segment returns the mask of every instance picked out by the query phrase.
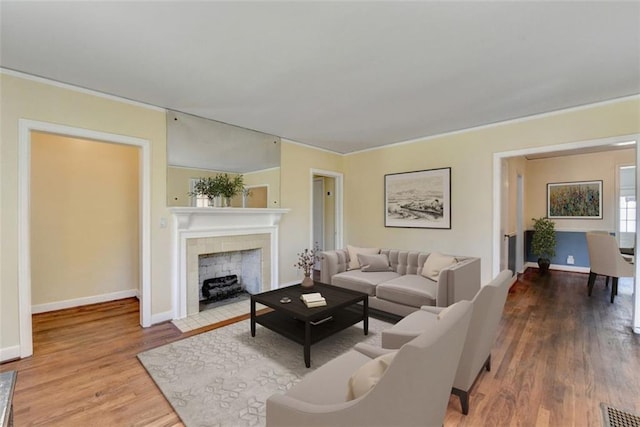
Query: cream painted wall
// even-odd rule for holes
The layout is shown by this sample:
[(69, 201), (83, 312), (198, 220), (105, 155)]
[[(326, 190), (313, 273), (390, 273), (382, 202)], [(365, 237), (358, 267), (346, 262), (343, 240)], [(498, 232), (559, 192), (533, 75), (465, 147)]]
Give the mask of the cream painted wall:
[(31, 268), (32, 304), (36, 305), (139, 289), (139, 240), (139, 148), (120, 144), (111, 144), (33, 132), (31, 142)]
[(25, 79), (5, 73), (0, 73), (0, 120), (2, 124), (0, 150), (2, 192), (0, 203), (0, 231), (1, 235), (0, 252), (0, 350), (19, 345), (18, 270), (18, 122), (20, 118), (60, 124), (68, 126), (142, 138), (150, 141), (151, 149), (151, 308), (152, 316), (161, 316), (171, 310), (171, 277), (170, 230), (159, 226), (161, 217), (168, 218), (169, 213), (166, 207), (166, 138), (165, 113), (162, 111)]
[[(485, 127), (349, 155), (345, 157), (345, 243), (361, 246), (377, 246), (430, 251), (435, 250), (447, 253), (477, 256), (481, 257), (483, 283), (489, 282), (492, 272), (493, 154), (531, 147), (540, 147), (640, 132), (640, 98), (635, 98), (607, 103)], [(384, 228), (384, 174), (428, 169), (452, 167), (452, 230)]]
[(311, 221), (311, 169), (318, 169), (340, 173), (343, 173), (343, 156), (315, 149), (282, 139), (281, 154), (281, 206), (292, 210), (283, 216), (280, 225), (280, 258), (279, 262), (280, 284), (290, 283), (301, 280), (303, 276), (302, 272), (295, 268), (294, 264), (297, 260), (297, 254), (306, 248), (312, 248), (310, 225)]
[(616, 183), (616, 170), (618, 165), (627, 164), (635, 164), (635, 149), (627, 149), (614, 151), (532, 160), (526, 161), (525, 202), (525, 229), (530, 229), (534, 226), (530, 218), (546, 216), (547, 192), (547, 183), (601, 180), (603, 181), (603, 219), (575, 220), (568, 220), (555, 219), (556, 229), (563, 230), (577, 230), (581, 231), (602, 230), (615, 231)]

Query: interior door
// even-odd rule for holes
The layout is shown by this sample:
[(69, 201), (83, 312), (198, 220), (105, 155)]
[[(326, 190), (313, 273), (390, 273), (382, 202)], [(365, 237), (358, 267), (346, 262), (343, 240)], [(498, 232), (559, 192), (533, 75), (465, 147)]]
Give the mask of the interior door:
[[(313, 184), (313, 242), (320, 250), (324, 250), (324, 179), (321, 177), (314, 177)], [(319, 270), (319, 264), (314, 267)]]

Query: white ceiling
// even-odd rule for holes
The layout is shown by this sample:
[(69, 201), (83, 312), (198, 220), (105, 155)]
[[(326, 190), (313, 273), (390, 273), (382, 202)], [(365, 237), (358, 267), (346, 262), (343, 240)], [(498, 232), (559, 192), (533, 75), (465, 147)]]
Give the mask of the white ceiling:
[(640, 93), (640, 2), (394, 2), (168, 2), (0, 2), (0, 67), (47, 78), (276, 135), (343, 153)]

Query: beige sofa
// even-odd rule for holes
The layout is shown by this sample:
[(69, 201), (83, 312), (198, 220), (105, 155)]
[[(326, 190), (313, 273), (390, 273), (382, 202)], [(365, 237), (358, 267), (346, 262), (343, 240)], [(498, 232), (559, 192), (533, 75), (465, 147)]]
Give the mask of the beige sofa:
[(266, 427), (301, 426), (309, 427), (318, 426), (443, 426), (452, 384), (471, 318), (472, 306), (467, 300), (454, 305), (430, 328), (395, 352), (360, 343), (353, 349), (327, 363), (305, 376), (301, 381), (283, 394), (274, 394), (266, 400)]
[[(471, 300), (480, 288), (481, 282), (480, 259), (475, 257), (443, 255), (438, 253), (385, 249), (379, 250), (379, 255), (386, 255), (389, 261), (388, 271), (366, 271), (362, 268), (348, 268), (355, 265), (349, 248), (322, 252), (319, 255), (321, 263), (321, 282), (366, 293), (369, 295), (369, 307), (381, 311), (404, 317), (426, 305), (431, 306), (445, 307), (461, 300)], [(442, 258), (448, 257), (455, 262), (439, 270), (435, 269), (436, 275), (424, 273), (423, 268), (430, 256)]]

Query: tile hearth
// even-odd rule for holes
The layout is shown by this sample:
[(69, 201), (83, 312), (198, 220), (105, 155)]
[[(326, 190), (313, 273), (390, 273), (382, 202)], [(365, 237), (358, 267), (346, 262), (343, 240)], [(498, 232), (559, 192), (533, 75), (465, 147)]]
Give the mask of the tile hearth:
[[(199, 312), (182, 319), (173, 320), (172, 323), (182, 332), (186, 332), (227, 320), (250, 313), (250, 299), (247, 299), (234, 303), (227, 304), (216, 308)], [(257, 304), (256, 309), (259, 310), (267, 307)]]

